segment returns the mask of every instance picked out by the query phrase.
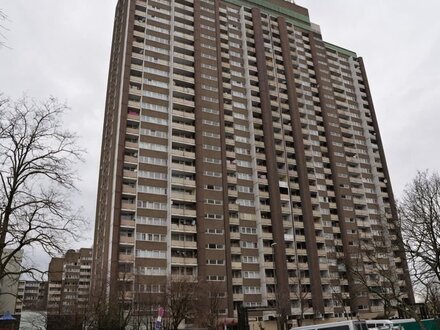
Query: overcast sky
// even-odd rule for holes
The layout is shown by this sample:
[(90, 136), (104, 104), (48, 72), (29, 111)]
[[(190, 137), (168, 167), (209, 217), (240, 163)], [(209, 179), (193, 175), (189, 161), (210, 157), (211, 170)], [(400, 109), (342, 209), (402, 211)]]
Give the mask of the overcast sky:
[[(405, 185), (416, 173), (418, 169), (438, 170), (440, 166), (440, 149), (437, 144), (440, 140), (440, 66), (438, 62), (440, 58), (440, 0), (426, 0), (418, 2), (406, 0), (296, 0), (297, 4), (308, 7), (312, 21), (320, 25), (324, 40), (352, 50), (364, 58), (375, 105), (395, 193), (399, 197)], [(25, 94), (42, 100), (52, 95), (68, 103), (72, 110), (65, 124), (81, 136), (80, 143), (88, 149), (87, 161), (80, 169), (82, 181), (79, 185), (82, 194), (76, 198), (77, 204), (84, 206), (84, 211), (91, 224), (90, 231), (84, 235), (90, 239), (77, 243), (75, 247), (90, 246), (92, 242), (101, 136), (114, 11), (117, 0), (41, 0), (37, 1), (21, 0), (5, 0), (0, 3), (0, 7), (8, 16), (9, 21), (3, 24), (10, 30), (5, 32), (7, 47), (0, 49), (0, 91), (14, 98)]]

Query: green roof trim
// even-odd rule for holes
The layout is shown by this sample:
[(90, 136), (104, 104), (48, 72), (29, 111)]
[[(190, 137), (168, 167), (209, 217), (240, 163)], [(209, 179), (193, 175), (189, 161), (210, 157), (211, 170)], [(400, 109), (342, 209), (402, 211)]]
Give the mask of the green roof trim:
[(348, 56), (355, 57), (357, 57), (357, 54), (354, 52), (349, 50), (335, 45), (327, 42), (324, 42), (325, 46), (329, 49), (333, 50), (339, 53), (344, 54)]
[(283, 7), (275, 5), (266, 0), (224, 0), (227, 2), (240, 6), (252, 5), (256, 5), (264, 11), (269, 14), (276, 16), (285, 16), (286, 20), (295, 25), (302, 28), (307, 30), (311, 30), (310, 21), (309, 17), (301, 14), (292, 10), (287, 9)]

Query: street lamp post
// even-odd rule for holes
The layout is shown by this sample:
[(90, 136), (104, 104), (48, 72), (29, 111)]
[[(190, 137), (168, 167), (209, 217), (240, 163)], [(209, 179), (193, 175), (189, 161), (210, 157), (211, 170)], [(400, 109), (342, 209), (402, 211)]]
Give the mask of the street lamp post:
[(273, 264), (274, 285), (275, 294), (276, 312), (276, 318), (277, 330), (283, 330), (282, 328), (282, 324), (280, 324), (280, 316), (279, 299), (279, 295), (277, 281), (276, 265), (276, 261), (275, 246), (278, 244), (274, 241), (271, 245), (272, 250)]

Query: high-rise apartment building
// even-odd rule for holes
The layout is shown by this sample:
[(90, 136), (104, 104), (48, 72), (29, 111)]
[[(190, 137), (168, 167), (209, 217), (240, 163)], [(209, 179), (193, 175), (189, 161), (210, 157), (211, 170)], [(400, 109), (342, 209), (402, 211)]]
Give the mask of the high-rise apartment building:
[(323, 41), (319, 27), (310, 21), (307, 9), (283, 0), (119, 0), (116, 11), (103, 134), (93, 257), (93, 292), (101, 292), (109, 297), (120, 297), (118, 290), (130, 301), (147, 293), (163, 292), (167, 281), (180, 276), (194, 277), (203, 282), (217, 282), (224, 288), (219, 314), (234, 318), (238, 306), (272, 306), (298, 318), (337, 318), (348, 312), (372, 317), (384, 310), (383, 301), (369, 292), (357, 276), (363, 276), (366, 286), (387, 286), (376, 262), (395, 276), (393, 283), (410, 302), (413, 298), (399, 232), (395, 224), (397, 215), (383, 148), (363, 61), (353, 52)]
[(63, 257), (53, 258), (49, 264), (48, 279), (47, 311), (49, 319), (53, 316), (65, 316), (76, 315), (83, 316), (88, 308), (91, 272), (92, 252), (91, 248), (82, 248), (77, 251), (69, 249)]
[(24, 280), (20, 280), (18, 284), (17, 302), (16, 305), (15, 313), (18, 314), (22, 313), (24, 311), (44, 311), (47, 309), (48, 281)]
[[(6, 313), (14, 314), (20, 306), (20, 302), (17, 298), (17, 294), (19, 286), (19, 281), (23, 258), (23, 252), (19, 251), (7, 264), (0, 279), (0, 315), (4, 315)], [(1, 258), (4, 259), (9, 258), (13, 250), (11, 249), (4, 249)]]

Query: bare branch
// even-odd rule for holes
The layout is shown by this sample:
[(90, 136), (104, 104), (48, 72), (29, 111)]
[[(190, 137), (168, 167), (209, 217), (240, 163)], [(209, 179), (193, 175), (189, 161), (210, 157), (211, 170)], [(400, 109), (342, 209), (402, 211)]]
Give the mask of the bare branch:
[(415, 285), (440, 284), (440, 177), (438, 173), (429, 174), (428, 171), (420, 172), (406, 188), (399, 208), (400, 222), (406, 253), (407, 253), (413, 276), (416, 281)]
[[(85, 151), (77, 146), (77, 135), (64, 129), (62, 117), (67, 107), (52, 97), (42, 102), (23, 97), (15, 102), (0, 95), (0, 255), (2, 256), (0, 264), (0, 279), (9, 274), (8, 264), (27, 247), (38, 247), (51, 256), (63, 253), (67, 247), (69, 241), (78, 238), (79, 228), (85, 223), (78, 211), (71, 208), (70, 194), (76, 190), (77, 175), (76, 164), (81, 161)], [(27, 267), (13, 273), (31, 273), (39, 271), (32, 267)]]

